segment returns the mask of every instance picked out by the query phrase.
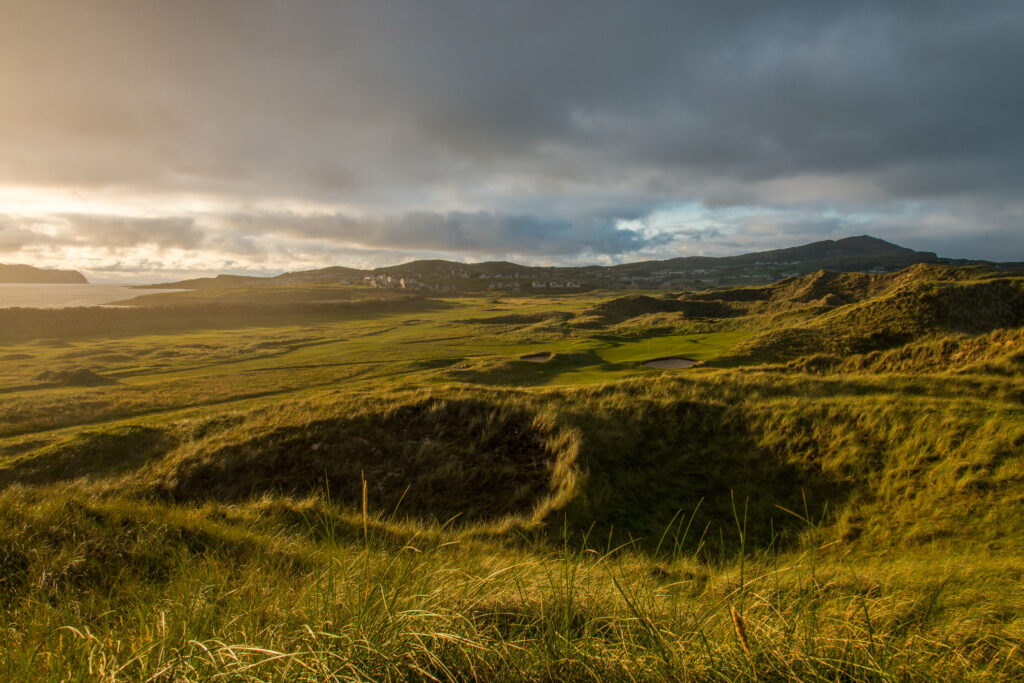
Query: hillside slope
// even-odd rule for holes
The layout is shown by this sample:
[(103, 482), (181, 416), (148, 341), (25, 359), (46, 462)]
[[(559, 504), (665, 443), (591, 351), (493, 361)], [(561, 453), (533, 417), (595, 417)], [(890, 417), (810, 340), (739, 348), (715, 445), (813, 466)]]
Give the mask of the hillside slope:
[(390, 275), (396, 278), (412, 278), (438, 283), (457, 289), (468, 288), (478, 279), (502, 279), (523, 280), (523, 285), (530, 288), (533, 282), (576, 282), (595, 287), (623, 288), (634, 282), (655, 287), (663, 283), (684, 282), (690, 287), (702, 288), (714, 283), (741, 282), (744, 277), (773, 282), (797, 271), (802, 274), (821, 269), (845, 271), (894, 270), (920, 263), (933, 263), (940, 260), (934, 253), (915, 251), (867, 235), (818, 242), (789, 248), (724, 257), (693, 256), (606, 266), (546, 267), (521, 265), (508, 262), (461, 263), (443, 260), (422, 260), (365, 270), (334, 266), (321, 269), (286, 273), (273, 277), (260, 277), (220, 275), (215, 278), (201, 278), (162, 284), (156, 287), (196, 289), (253, 285), (327, 284), (342, 282), (359, 282), (365, 277)]
[[(1024, 669), (1024, 279), (995, 269), (920, 264), (893, 274), (819, 272), (766, 285), (613, 297), (599, 292), (329, 303), (211, 306), (209, 292), (192, 292), (192, 307), (26, 312), (3, 316), (0, 423), (0, 676), (4, 680), (808, 680), (813, 681), (1022, 680)], [(684, 369), (652, 369), (645, 361), (666, 356), (703, 361)], [(57, 380), (72, 368), (109, 380), (84, 386)], [(297, 287), (317, 298), (331, 287)]]
[(27, 265), (19, 264), (0, 264), (0, 283), (39, 284), (88, 284), (87, 280), (80, 272), (73, 270), (42, 269)]
[(842, 355), (890, 349), (926, 338), (956, 333), (977, 334), (1024, 325), (1024, 278), (997, 277), (994, 273), (979, 279), (980, 272), (956, 268), (920, 266), (891, 275), (869, 276), (820, 274), (780, 284), (772, 293), (771, 303), (761, 310), (802, 310), (806, 313), (801, 322), (777, 325), (757, 334), (736, 351), (739, 355), (764, 360), (783, 360), (820, 352)]

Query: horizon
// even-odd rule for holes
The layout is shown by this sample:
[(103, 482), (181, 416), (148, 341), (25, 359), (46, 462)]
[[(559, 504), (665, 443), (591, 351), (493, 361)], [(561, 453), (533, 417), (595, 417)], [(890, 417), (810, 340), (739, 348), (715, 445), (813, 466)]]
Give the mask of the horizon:
[(432, 3), (306, 2), (284, 5), (268, 0), (240, 3), (36, 3), (13, 0), (0, 33), (0, 151), (0, 262), (83, 272), (92, 283), (135, 284), (226, 274), (263, 276), (335, 266), (369, 269), (423, 259), (549, 266), (605, 265), (691, 256), (730, 256), (868, 234), (903, 247), (957, 259), (1024, 261), (1022, 182), (1024, 175), (1024, 92), (1015, 69), (1024, 59), (1024, 7), (1001, 4), (788, 3), (783, 7), (749, 3), (721, 9), (654, 1), (630, 8), (609, 2), (474, 7), (448, 0)]
[[(307, 272), (337, 267), (337, 263), (321, 267), (308, 269), (301, 271), (269, 270), (259, 274), (248, 272), (234, 273), (230, 272), (188, 273), (186, 277), (156, 281), (146, 278), (147, 273), (140, 273), (129, 279), (106, 279), (89, 277), (89, 273), (74, 269), (63, 269), (79, 272), (87, 278), (89, 284), (108, 286), (128, 286), (172, 284), (179, 281), (227, 276), (255, 277), (271, 279), (285, 274)], [(553, 266), (535, 263), (513, 262), (502, 260), (477, 261), (444, 259), (424, 259), (419, 258), (360, 269), (364, 272), (393, 268), (401, 268), (412, 264), (436, 261), (461, 264), (467, 266), (478, 266), (499, 263), (507, 263), (528, 268), (589, 267), (605, 267), (641, 263), (645, 261), (623, 261), (612, 264), (582, 263), (569, 266)], [(860, 239), (877, 240), (891, 246), (904, 247), (870, 235), (847, 235), (847, 236), (795, 245), (789, 245), (781, 250), (800, 248), (825, 243), (837, 243), (849, 240)], [(768, 253), (775, 250), (754, 251), (744, 251), (718, 256), (688, 255), (680, 257), (669, 257), (654, 262), (670, 260), (676, 258), (727, 258)], [(922, 253), (930, 253), (940, 259), (955, 260), (973, 260), (946, 256), (922, 250), (912, 250)], [(30, 265), (0, 263), (0, 266)], [(988, 261), (990, 263), (1013, 263), (1008, 261)], [(973, 259), (977, 261), (986, 261), (982, 259)]]

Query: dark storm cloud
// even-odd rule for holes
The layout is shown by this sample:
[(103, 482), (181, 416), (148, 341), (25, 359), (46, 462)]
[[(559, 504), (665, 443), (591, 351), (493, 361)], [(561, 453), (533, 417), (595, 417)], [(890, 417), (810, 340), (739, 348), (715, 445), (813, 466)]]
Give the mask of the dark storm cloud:
[[(22, 58), (5, 60), (4, 81), (19, 97), (7, 98), (5, 115), (31, 139), (56, 133), (54, 143), (4, 165), (9, 180), (19, 164), (41, 176), (130, 184), (137, 171), (142, 183), (194, 186), (208, 181), (266, 192), (265, 181), (281, 180), (290, 193), (346, 192), (404, 181), (414, 186), (506, 170), (543, 176), (558, 169), (586, 178), (593, 162), (752, 180), (797, 173), (893, 172), (897, 192), (947, 191), (951, 174), (995, 190), (1019, 181), (1005, 171), (1021, 168), (1022, 135), (1019, 120), (1024, 97), (1017, 68), (1024, 60), (1024, 11), (1012, 3), (767, 3), (719, 3), (703, 7), (677, 3), (505, 3), (489, 8), (457, 2), (76, 3), (63, 8), (17, 1), (22, 21), (6, 22), (7, 49)], [(64, 142), (87, 155), (67, 155)]]
[[(920, 215), (935, 215), (958, 203), (938, 235), (977, 229), (983, 216), (1000, 215), (999, 224), (1013, 225), (998, 206), (1020, 194), (1024, 169), (1024, 92), (1018, 72), (1024, 58), (1024, 6), (1004, 2), (696, 3), (395, 1), (231, 1), (43, 3), (9, 0), (0, 36), (0, 184), (85, 187), (155, 197), (201, 196), (235, 207), (228, 212), (251, 233), (211, 238), (197, 222), (100, 224), (75, 218), (79, 239), (107, 246), (131, 242), (193, 249), (213, 239), (228, 240), (239, 253), (259, 254), (258, 236), (267, 234), (459, 253), (628, 254), (665, 244), (668, 239), (620, 229), (617, 223), (672, 202), (788, 208), (795, 213), (776, 224), (820, 226), (806, 235), (832, 236), (860, 223), (857, 212), (887, 213), (893, 205), (921, 202)], [(251, 205), (267, 198), (284, 206), (311, 203), (336, 215), (318, 218), (262, 211)], [(717, 228), (742, 245), (750, 225), (739, 222)], [(831, 206), (847, 213), (805, 221), (807, 208)], [(688, 235), (706, 242), (723, 237), (701, 230)], [(887, 239), (911, 233), (896, 225)]]

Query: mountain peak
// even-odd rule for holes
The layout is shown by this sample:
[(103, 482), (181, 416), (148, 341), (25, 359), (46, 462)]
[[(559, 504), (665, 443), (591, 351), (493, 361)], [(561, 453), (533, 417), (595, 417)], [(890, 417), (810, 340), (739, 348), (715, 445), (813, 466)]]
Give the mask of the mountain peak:
[[(914, 253), (914, 250), (900, 246), (882, 239), (868, 235), (861, 235), (842, 238), (833, 243), (846, 249), (853, 250), (860, 252), (882, 252), (905, 253)], [(928, 252), (918, 252), (921, 253), (930, 253)]]

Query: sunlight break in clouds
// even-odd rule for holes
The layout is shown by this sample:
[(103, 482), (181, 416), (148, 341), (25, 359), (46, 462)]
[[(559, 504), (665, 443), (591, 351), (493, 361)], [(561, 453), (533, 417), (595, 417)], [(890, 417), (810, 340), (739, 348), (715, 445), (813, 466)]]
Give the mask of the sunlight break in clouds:
[(332, 265), (381, 265), (420, 256), (473, 260), (507, 258), (532, 263), (610, 262), (701, 253), (719, 255), (865, 233), (945, 256), (1022, 260), (1020, 194), (1024, 165), (1019, 64), (1024, 62), (1024, 10), (1012, 3), (741, 3), (725, 7), (666, 2), (505, 3), (490, 7), (453, 1), (163, 2), (107, 0), (85, 3), (6, 0), (0, 42), (0, 261), (83, 269), (112, 278), (159, 278), (219, 271), (268, 273)]

